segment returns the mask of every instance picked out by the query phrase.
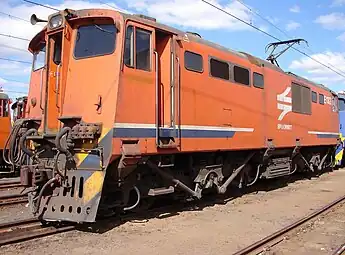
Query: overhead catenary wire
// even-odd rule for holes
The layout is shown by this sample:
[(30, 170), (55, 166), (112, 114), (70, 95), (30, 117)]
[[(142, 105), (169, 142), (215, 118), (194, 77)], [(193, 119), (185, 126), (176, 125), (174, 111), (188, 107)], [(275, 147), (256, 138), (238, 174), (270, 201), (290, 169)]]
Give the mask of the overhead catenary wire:
[(28, 0), (22, 0), (25, 2), (35, 5), (47, 8), (55, 11), (59, 11), (59, 9), (54, 8), (47, 5), (46, 5), (32, 1)]
[(16, 91), (3, 89), (1, 90), (5, 93), (10, 93), (21, 94), (25, 95), (28, 93), (26, 92), (20, 91)]
[(9, 18), (15, 19), (26, 22), (30, 23), (30, 21), (19, 17), (17, 16), (13, 16), (15, 15), (10, 14), (0, 11), (0, 14), (6, 16), (11, 17)]
[(12, 62), (14, 62), (26, 64), (30, 64), (31, 66), (32, 63), (28, 61), (25, 61), (12, 59), (0, 57), (0, 60)]
[(0, 49), (1, 47), (15, 50), (20, 51), (27, 53), (31, 53), (29, 51), (21, 48), (15, 47), (8, 45), (0, 43)]
[[(203, 2), (220, 11), (226, 14), (243, 23), (264, 34), (280, 42), (282, 41), (277, 37), (259, 28), (240, 18), (215, 5), (205, 0), (200, 0)], [(291, 48), (310, 59), (318, 63), (326, 68), (343, 77), (344, 79), (345, 77), (345, 75), (328, 66), (320, 61), (319, 61), (306, 53), (294, 47), (291, 47)]]
[[(287, 37), (287, 38), (292, 39), (294, 38), (282, 29), (280, 28), (268, 19), (264, 17), (257, 11), (253, 9), (247, 5), (241, 0), (235, 0), (238, 2), (243, 6), (249, 10), (249, 11), (253, 13), (259, 17), (264, 20), (279, 31)], [(326, 62), (328, 66), (330, 66), (340, 72), (344, 75), (345, 75), (345, 72), (334, 66), (330, 63), (325, 61)], [(302, 45), (300, 46), (304, 48), (304, 49), (315, 55), (316, 53), (312, 50), (309, 48)]]
[(21, 81), (13, 79), (9, 79), (0, 77), (0, 79), (4, 80), (6, 82), (11, 82), (25, 84), (27, 85), (28, 83), (28, 81)]
[[(26, 22), (31, 24), (31, 21), (17, 16), (7, 13), (0, 11), (0, 15), (8, 16), (9, 18), (21, 21)], [(43, 26), (45, 25), (39, 24), (37, 25)]]
[(7, 34), (0, 33), (0, 36), (12, 38), (25, 41), (31, 41), (29, 39), (15, 36)]

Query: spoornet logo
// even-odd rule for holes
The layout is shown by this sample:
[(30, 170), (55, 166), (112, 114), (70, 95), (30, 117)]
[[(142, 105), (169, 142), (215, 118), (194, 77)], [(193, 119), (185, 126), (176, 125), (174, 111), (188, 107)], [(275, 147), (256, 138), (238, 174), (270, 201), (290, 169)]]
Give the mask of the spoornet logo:
[[(283, 93), (277, 95), (277, 99), (278, 103), (277, 104), (277, 108), (282, 111), (278, 117), (278, 121), (282, 121), (285, 116), (290, 112), (292, 111), (292, 98), (287, 95), (291, 92), (291, 87), (287, 87)], [(279, 129), (285, 129), (289, 130), (292, 129), (292, 125), (282, 124), (279, 123), (277, 127)]]

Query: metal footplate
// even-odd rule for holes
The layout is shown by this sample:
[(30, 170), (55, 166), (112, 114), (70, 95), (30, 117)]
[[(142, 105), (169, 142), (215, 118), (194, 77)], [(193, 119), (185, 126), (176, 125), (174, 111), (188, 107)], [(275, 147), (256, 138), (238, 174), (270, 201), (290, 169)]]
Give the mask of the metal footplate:
[(156, 196), (169, 194), (174, 193), (175, 190), (173, 186), (169, 186), (171, 187), (164, 187), (160, 188), (150, 189), (148, 193), (149, 196)]

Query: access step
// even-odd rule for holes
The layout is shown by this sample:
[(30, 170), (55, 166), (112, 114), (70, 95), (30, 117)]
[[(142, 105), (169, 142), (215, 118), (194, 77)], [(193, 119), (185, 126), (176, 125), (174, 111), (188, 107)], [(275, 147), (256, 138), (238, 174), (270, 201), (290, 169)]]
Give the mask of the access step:
[(164, 187), (160, 188), (150, 189), (148, 193), (149, 196), (156, 196), (169, 194), (174, 193), (174, 187), (172, 186), (168, 187)]

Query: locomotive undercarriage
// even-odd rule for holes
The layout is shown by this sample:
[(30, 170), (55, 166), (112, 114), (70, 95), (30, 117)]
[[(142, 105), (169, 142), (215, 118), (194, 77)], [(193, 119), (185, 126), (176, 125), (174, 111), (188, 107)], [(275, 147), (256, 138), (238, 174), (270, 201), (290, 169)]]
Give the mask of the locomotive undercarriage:
[(294, 147), (296, 148), (277, 149), (271, 148), (264, 150), (206, 153), (181, 154), (157, 156), (151, 156), (144, 159), (123, 179), (119, 178), (118, 160), (108, 167), (99, 213), (106, 215), (120, 213), (124, 211), (145, 210), (157, 196), (163, 196), (178, 200), (194, 198), (199, 199), (206, 193), (223, 194), (227, 192), (230, 187), (245, 188), (251, 186), (261, 179), (269, 179), (292, 175), (296, 172), (316, 172), (321, 173), (332, 165), (333, 156), (335, 148), (326, 146), (307, 148)]
[[(79, 119), (62, 119), (64, 126), (56, 135), (39, 135), (37, 129), (40, 121), (30, 125), (26, 124), (20, 140), (21, 149), (31, 159), (21, 166), (21, 176), (22, 182), (28, 189), (29, 200), (32, 213), (44, 221), (57, 221), (94, 222), (97, 216), (118, 214), (128, 211), (135, 211), (145, 209), (158, 197), (169, 197), (176, 200), (193, 199), (201, 199), (205, 193), (225, 194), (232, 187), (244, 188), (255, 184), (258, 180), (274, 178), (291, 175), (297, 171), (314, 171), (321, 172), (332, 164), (335, 149), (331, 146), (309, 147), (301, 147), (297, 144), (295, 148), (278, 149), (271, 147), (260, 150), (205, 153), (183, 153), (171, 155), (161, 155), (147, 156), (139, 155), (137, 151), (130, 156), (123, 156), (113, 160), (106, 168), (104, 164), (104, 147), (97, 142), (103, 128), (100, 124), (84, 123)], [(80, 163), (80, 157), (83, 153), (87, 153), (87, 164)]]

